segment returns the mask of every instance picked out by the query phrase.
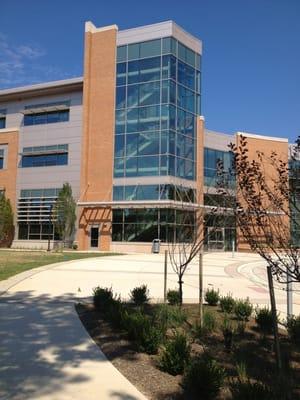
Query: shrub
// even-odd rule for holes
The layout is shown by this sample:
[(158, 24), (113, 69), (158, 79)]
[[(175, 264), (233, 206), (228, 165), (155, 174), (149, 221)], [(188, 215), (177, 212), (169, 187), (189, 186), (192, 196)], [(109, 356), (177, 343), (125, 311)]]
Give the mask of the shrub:
[(233, 336), (234, 330), (233, 326), (230, 320), (226, 317), (225, 317), (223, 322), (222, 331), (224, 339), (224, 341), (225, 349), (229, 352), (231, 351), (232, 345)]
[(220, 305), (222, 312), (228, 313), (229, 314), (233, 312), (235, 304), (235, 300), (234, 299), (231, 295), (232, 294), (227, 294), (227, 295), (220, 298)]
[(163, 339), (163, 332), (162, 328), (155, 325), (153, 323), (149, 317), (139, 311), (125, 315), (125, 328), (127, 331), (129, 339), (133, 340), (137, 347), (138, 351), (143, 351), (149, 354), (156, 354), (161, 343)]
[(185, 311), (181, 308), (178, 306), (171, 306), (164, 304), (162, 304), (157, 307), (154, 317), (157, 324), (161, 326), (164, 331), (165, 331), (169, 328), (174, 328), (179, 326), (183, 324), (187, 319), (187, 315)]
[(208, 310), (205, 310), (203, 314), (202, 327), (198, 322), (194, 325), (193, 330), (195, 336), (200, 338), (200, 337), (208, 335), (217, 329), (217, 321), (215, 315), (212, 311)]
[(265, 385), (259, 382), (251, 382), (249, 379), (245, 380), (238, 379), (237, 381), (231, 383), (230, 387), (232, 395), (232, 400), (274, 400), (274, 395), (271, 389)]
[(208, 304), (212, 306), (216, 306), (218, 304), (219, 298), (219, 291), (217, 291), (212, 288), (213, 289), (207, 289), (205, 295), (205, 300)]
[(125, 306), (122, 302), (120, 298), (116, 299), (113, 299), (113, 300), (110, 304), (106, 313), (106, 317), (113, 326), (117, 328), (124, 328), (124, 318), (126, 318), (125, 313), (127, 312)]
[(160, 369), (172, 375), (182, 374), (185, 366), (190, 358), (190, 346), (185, 335), (180, 333), (176, 332), (173, 338), (169, 340), (166, 344), (164, 349), (160, 357), (159, 364)]
[(298, 316), (293, 316), (287, 319), (287, 329), (290, 339), (295, 343), (300, 344), (300, 315)]
[(273, 322), (272, 311), (266, 307), (262, 308), (257, 308), (255, 311), (255, 317), (256, 325), (257, 323), (259, 329), (263, 334), (264, 336), (269, 333), (272, 333), (273, 327)]
[(245, 299), (246, 300), (240, 299), (236, 300), (235, 304), (234, 309), (235, 314), (238, 320), (243, 321), (248, 321), (252, 313), (253, 309), (253, 307), (249, 300), (249, 298)]
[(223, 384), (225, 377), (225, 371), (222, 367), (218, 365), (216, 361), (206, 354), (204, 354), (200, 357), (196, 358), (192, 360), (190, 364), (186, 367), (183, 379), (183, 386), (186, 393), (189, 399), (199, 399), (212, 400), (216, 398)]
[(179, 290), (168, 290), (167, 295), (167, 300), (170, 305), (179, 305), (180, 303), (180, 295)]
[(238, 321), (236, 329), (236, 331), (239, 336), (243, 336), (245, 332), (246, 326), (246, 322), (244, 321)]
[(112, 288), (104, 288), (97, 286), (99, 287), (94, 288), (93, 291), (93, 301), (95, 308), (99, 311), (103, 313), (106, 311), (113, 301), (113, 295)]
[(130, 293), (130, 297), (132, 301), (133, 301), (135, 305), (140, 306), (149, 302), (149, 291), (147, 287), (147, 285), (142, 285), (138, 287), (135, 287)]

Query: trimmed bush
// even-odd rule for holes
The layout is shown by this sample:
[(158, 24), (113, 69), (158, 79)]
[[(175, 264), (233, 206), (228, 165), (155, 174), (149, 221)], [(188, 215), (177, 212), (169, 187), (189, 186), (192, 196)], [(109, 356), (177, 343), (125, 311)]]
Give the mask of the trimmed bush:
[(169, 340), (166, 344), (164, 349), (160, 357), (159, 364), (160, 369), (174, 376), (183, 373), (185, 365), (187, 364), (190, 358), (190, 346), (188, 342), (187, 337), (183, 334), (176, 332), (173, 338)]
[(274, 394), (271, 389), (267, 386), (259, 382), (251, 382), (249, 379), (245, 380), (238, 379), (238, 381), (232, 382), (230, 386), (232, 395), (232, 400), (275, 400)]
[(138, 306), (141, 306), (149, 302), (150, 298), (149, 297), (149, 291), (147, 287), (147, 285), (142, 285), (138, 287), (135, 287), (130, 293), (130, 297), (134, 304)]
[(300, 344), (300, 314), (298, 317), (294, 316), (290, 318), (288, 318), (287, 323), (287, 330), (290, 338), (292, 342), (297, 343), (295, 344)]
[(253, 311), (253, 307), (249, 300), (249, 298), (245, 299), (240, 299), (236, 300), (234, 308), (234, 311), (237, 319), (241, 321), (248, 321)]
[(108, 308), (108, 311), (104, 314), (106, 315), (106, 319), (116, 328), (120, 329), (124, 328), (124, 318), (126, 318), (126, 313), (127, 313), (125, 305), (122, 302), (120, 298), (116, 299), (114, 299), (111, 303)]
[(235, 301), (231, 294), (227, 294), (226, 296), (220, 297), (220, 301), (219, 301), (222, 312), (229, 314), (233, 312), (235, 304)]
[(163, 331), (161, 327), (154, 325), (152, 320), (147, 316), (139, 311), (126, 315), (124, 323), (129, 339), (134, 341), (137, 347), (138, 351), (145, 352), (149, 354), (156, 354), (160, 345), (163, 340)]
[(209, 304), (207, 305), (216, 306), (218, 304), (219, 300), (219, 290), (217, 290), (217, 291), (212, 288), (213, 289), (207, 289), (205, 295), (205, 301)]
[(187, 318), (187, 314), (186, 313), (181, 307), (177, 306), (172, 306), (164, 304), (160, 304), (162, 305), (158, 305), (154, 316), (155, 322), (165, 331), (169, 328), (174, 328), (179, 326), (186, 322)]
[(272, 311), (266, 307), (262, 308), (257, 308), (255, 311), (255, 320), (257, 325), (259, 329), (262, 333), (264, 335), (272, 333), (273, 329), (273, 322)]
[(200, 357), (196, 358), (192, 360), (190, 364), (186, 367), (183, 379), (183, 385), (185, 393), (188, 399), (197, 399), (214, 400), (217, 396), (223, 384), (225, 377), (225, 371), (222, 367), (218, 365), (216, 361), (206, 354), (204, 354)]
[(180, 295), (179, 290), (168, 290), (167, 295), (167, 300), (170, 305), (180, 305)]
[(93, 302), (95, 307), (98, 311), (102, 313), (106, 312), (113, 301), (113, 293), (112, 288), (104, 288), (98, 286), (98, 287), (94, 288), (93, 291)]

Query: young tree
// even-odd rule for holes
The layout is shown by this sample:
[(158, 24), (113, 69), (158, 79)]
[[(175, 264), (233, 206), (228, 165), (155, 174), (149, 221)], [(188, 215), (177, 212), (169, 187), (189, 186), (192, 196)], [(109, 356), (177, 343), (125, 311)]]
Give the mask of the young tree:
[[(277, 320), (276, 306), (272, 275), (281, 283), (289, 281), (300, 282), (300, 243), (299, 230), (300, 212), (299, 148), (300, 140), (295, 144), (289, 163), (287, 155), (280, 155), (273, 151), (268, 154), (257, 150), (255, 156), (250, 156), (246, 137), (240, 136), (238, 144), (231, 144), (230, 148), (234, 155), (232, 168), (236, 181), (236, 197), (235, 204), (232, 208), (235, 214), (238, 228), (243, 238), (252, 250), (259, 254), (267, 263), (267, 272), (273, 321), (274, 338), (278, 369), (281, 370), (281, 360)], [(219, 172), (222, 176), (222, 165), (219, 165)], [(222, 188), (220, 192), (226, 193), (226, 189)]]
[[(195, 257), (203, 254), (205, 245), (210, 237), (214, 236), (220, 227), (223, 227), (222, 219), (232, 212), (226, 208), (226, 200), (216, 202), (216, 193), (212, 194), (205, 192), (210, 199), (209, 203), (214, 205), (196, 204), (193, 199), (187, 195), (180, 199), (180, 194), (178, 200), (182, 202), (182, 214), (181, 227), (174, 232), (174, 237), (168, 241), (168, 252), (171, 265), (178, 278), (179, 293), (181, 306), (183, 299), (183, 277), (188, 267)], [(206, 217), (214, 218), (214, 223), (209, 230), (205, 222)], [(189, 202), (195, 206), (192, 212), (184, 212), (184, 204), (186, 207)], [(201, 312), (201, 304), (202, 296), (200, 296), (200, 314)], [(198, 280), (201, 281), (201, 275)], [(200, 265), (200, 270), (202, 269)]]
[(60, 236), (63, 242), (71, 240), (75, 230), (76, 214), (76, 203), (72, 195), (72, 189), (69, 183), (64, 183), (63, 187), (59, 193), (58, 197), (53, 209), (52, 216), (54, 224), (55, 230)]
[(11, 245), (13, 238), (14, 234), (14, 230), (13, 213), (11, 205), (10, 200), (5, 197), (5, 194), (0, 194), (0, 247), (8, 247)]

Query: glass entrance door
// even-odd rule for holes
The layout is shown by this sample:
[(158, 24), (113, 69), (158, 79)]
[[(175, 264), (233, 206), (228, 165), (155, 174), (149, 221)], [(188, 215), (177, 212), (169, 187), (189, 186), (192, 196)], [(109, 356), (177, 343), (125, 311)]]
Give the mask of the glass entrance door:
[(99, 236), (99, 228), (98, 226), (96, 227), (91, 227), (90, 230), (90, 247), (93, 248), (98, 248)]
[(220, 228), (208, 227), (208, 250), (219, 250), (224, 251), (224, 244), (225, 246), (224, 239), (224, 228)]

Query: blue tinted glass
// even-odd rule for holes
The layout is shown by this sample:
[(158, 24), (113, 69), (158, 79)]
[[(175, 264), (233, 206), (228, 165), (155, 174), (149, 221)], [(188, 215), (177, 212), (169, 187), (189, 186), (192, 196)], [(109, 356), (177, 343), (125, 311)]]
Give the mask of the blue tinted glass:
[(149, 82), (151, 83), (147, 83), (139, 85), (139, 105), (142, 106), (155, 104), (159, 104), (160, 102), (160, 82)]
[(137, 107), (139, 104), (139, 85), (129, 85), (127, 88), (127, 107)]
[(123, 135), (115, 135), (115, 157), (123, 157), (125, 152), (125, 136)]
[(139, 131), (156, 130), (158, 130), (160, 126), (160, 107), (158, 106), (150, 106), (148, 107), (143, 107), (139, 108)]
[(138, 44), (132, 44), (128, 45), (128, 60), (138, 59), (140, 57), (139, 53), (140, 45)]
[(138, 131), (139, 113), (139, 109), (137, 108), (127, 109), (127, 133), (130, 132), (136, 132)]
[(196, 68), (200, 70), (201, 68), (201, 55), (197, 54), (196, 55)]
[(188, 48), (186, 50), (186, 62), (194, 67), (195, 65), (195, 52)]
[(176, 80), (176, 59), (173, 55), (162, 56), (162, 77), (163, 79), (167, 79), (171, 78), (175, 80)]
[(117, 86), (124, 85), (126, 84), (126, 63), (121, 63), (117, 64)]
[(68, 154), (50, 154), (46, 155), (37, 155), (23, 156), (22, 159), (22, 167), (41, 167), (50, 166), (67, 165), (68, 163)]
[(128, 84), (139, 83), (139, 72), (140, 66), (139, 61), (133, 61), (128, 63)]
[(131, 135), (126, 135), (126, 156), (129, 157), (133, 157), (138, 155), (138, 134), (129, 134)]
[(114, 161), (114, 177), (120, 177), (124, 176), (124, 158), (115, 158)]
[(61, 111), (45, 113), (39, 113), (35, 114), (27, 115), (24, 116), (24, 124), (25, 126), (41, 124), (54, 123), (68, 121), (69, 119), (69, 110), (63, 110)]
[(157, 156), (149, 156), (145, 157), (139, 157), (138, 160), (138, 174), (139, 176), (143, 176), (158, 175), (159, 173), (159, 157)]
[(117, 87), (116, 94), (116, 109), (121, 109), (126, 107), (126, 86), (119, 86), (121, 87)]
[(156, 58), (152, 58), (140, 60), (140, 82), (145, 82), (153, 80), (160, 80), (161, 57), (154, 57)]
[(171, 103), (175, 104), (176, 102), (176, 85), (174, 81), (170, 80), (165, 80), (163, 81), (162, 82), (162, 103)]
[[(124, 200), (123, 190), (123, 186), (114, 186), (113, 189), (113, 200), (116, 201), (120, 201)], [(115, 214), (114, 212), (114, 216), (115, 218)], [(115, 219), (114, 217), (114, 221), (115, 223)]]
[(132, 157), (130, 158), (126, 158), (126, 167), (125, 176), (129, 176), (127, 177), (133, 176), (137, 176), (138, 167), (137, 166), (137, 157)]
[(147, 132), (139, 134), (138, 145), (138, 154), (139, 156), (148, 155), (152, 155), (159, 154), (159, 134), (157, 133), (145, 133)]
[(157, 56), (161, 54), (161, 39), (157, 39), (151, 41), (140, 43), (140, 58), (143, 58)]
[(175, 154), (175, 133), (171, 131), (162, 131), (161, 134), (161, 154), (169, 153), (171, 154)]
[(123, 133), (125, 132), (125, 118), (126, 112), (123, 110), (119, 111), (116, 111), (115, 117), (116, 125), (115, 123), (115, 128), (116, 134)]
[(167, 37), (169, 38), (163, 38), (162, 41), (162, 54), (166, 54), (171, 53), (171, 37)]
[(177, 104), (178, 106), (187, 110), (194, 113), (195, 111), (195, 93), (187, 89), (180, 85), (178, 85), (178, 91)]
[(6, 119), (7, 118), (4, 117), (0, 118), (0, 129), (6, 128), (5, 127), (6, 123)]
[(0, 169), (3, 169), (4, 167), (4, 158), (1, 157), (0, 160)]
[(127, 46), (125, 45), (126, 46), (121, 46), (117, 47), (117, 62), (121, 62), (126, 61), (127, 57)]
[(178, 43), (178, 58), (179, 58), (184, 61), (186, 61), (186, 47), (179, 42)]
[(188, 87), (193, 90), (195, 90), (195, 70), (191, 67), (186, 64), (182, 63), (183, 62), (178, 61), (178, 82)]
[(176, 113), (176, 109), (174, 106), (170, 105), (163, 105), (161, 108), (162, 112), (161, 123), (161, 129), (171, 129), (175, 130), (176, 121), (175, 118)]

